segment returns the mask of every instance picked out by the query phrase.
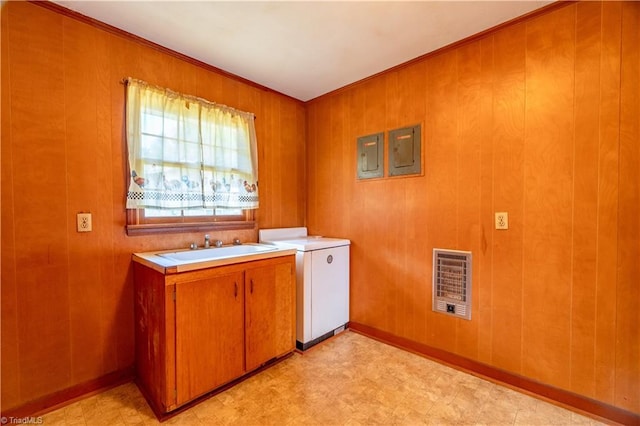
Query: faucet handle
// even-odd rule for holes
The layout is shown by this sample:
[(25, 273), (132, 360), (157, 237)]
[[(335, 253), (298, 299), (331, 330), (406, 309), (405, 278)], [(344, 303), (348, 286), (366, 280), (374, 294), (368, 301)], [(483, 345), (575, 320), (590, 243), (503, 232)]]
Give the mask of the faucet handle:
[(242, 244), (239, 238), (235, 238), (233, 241), (233, 245), (240, 245)]
[(216, 240), (215, 242), (215, 246), (218, 247), (222, 247), (223, 243), (221, 240)]

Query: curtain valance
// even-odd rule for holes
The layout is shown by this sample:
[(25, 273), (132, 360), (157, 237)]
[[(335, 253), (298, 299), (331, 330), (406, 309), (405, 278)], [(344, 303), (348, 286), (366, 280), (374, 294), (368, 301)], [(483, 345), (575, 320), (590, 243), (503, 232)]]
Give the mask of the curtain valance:
[(126, 105), (126, 131), (129, 159), (130, 179), (127, 197), (127, 208), (155, 208), (178, 209), (201, 208), (230, 208), (253, 209), (258, 207), (258, 184), (257, 145), (253, 114), (241, 111), (194, 96), (186, 95), (129, 77), (126, 81), (127, 92)]

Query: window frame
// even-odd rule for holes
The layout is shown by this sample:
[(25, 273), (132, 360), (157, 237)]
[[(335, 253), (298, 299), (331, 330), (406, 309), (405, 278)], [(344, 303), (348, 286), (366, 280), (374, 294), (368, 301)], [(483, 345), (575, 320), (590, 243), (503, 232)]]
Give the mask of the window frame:
[[(256, 225), (255, 216), (255, 208), (242, 209), (240, 215), (215, 215), (215, 208), (213, 215), (195, 215), (191, 216), (183, 214), (189, 208), (174, 208), (169, 210), (181, 210), (181, 216), (161, 216), (145, 217), (145, 207), (133, 208), (126, 207), (126, 232), (128, 236), (155, 234), (197, 232), (223, 230), (236, 230), (255, 229)], [(211, 169), (212, 174), (216, 172), (215, 165), (203, 165), (203, 169)], [(186, 98), (209, 103), (209, 101), (187, 95), (182, 95)], [(128, 172), (126, 176), (131, 176), (131, 165), (128, 160), (126, 167)], [(154, 137), (163, 137), (162, 133), (158, 135), (141, 131), (149, 136)], [(177, 142), (190, 142), (177, 138)], [(127, 79), (125, 85), (132, 79)], [(184, 163), (175, 163), (179, 165)]]
[(254, 229), (256, 225), (255, 216), (255, 210), (243, 210), (244, 215), (206, 216), (184, 216), (172, 218), (168, 217), (162, 218), (155, 217), (149, 218), (144, 217), (144, 209), (127, 209), (127, 221), (126, 230), (128, 236), (170, 233), (215, 231), (230, 230), (237, 230)]

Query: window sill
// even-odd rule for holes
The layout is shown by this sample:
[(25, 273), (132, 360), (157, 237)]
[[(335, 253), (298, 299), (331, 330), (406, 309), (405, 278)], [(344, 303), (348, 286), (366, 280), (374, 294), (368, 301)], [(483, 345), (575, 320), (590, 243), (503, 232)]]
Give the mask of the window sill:
[(128, 236), (133, 236), (157, 234), (196, 232), (231, 230), (236, 230), (255, 229), (255, 221), (225, 221), (223, 222), (204, 222), (182, 223), (149, 224), (131, 225), (126, 225), (126, 231)]

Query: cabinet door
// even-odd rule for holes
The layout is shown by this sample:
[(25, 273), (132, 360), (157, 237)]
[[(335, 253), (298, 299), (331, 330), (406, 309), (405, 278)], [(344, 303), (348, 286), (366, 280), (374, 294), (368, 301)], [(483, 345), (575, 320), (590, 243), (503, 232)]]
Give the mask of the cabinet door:
[(295, 348), (295, 294), (293, 257), (285, 263), (276, 263), (249, 269), (245, 273), (246, 308), (245, 319), (246, 370), (250, 371), (270, 360), (291, 351)]
[(244, 292), (242, 271), (213, 278), (176, 283), (176, 371), (177, 405), (182, 404), (240, 376), (244, 373)]

